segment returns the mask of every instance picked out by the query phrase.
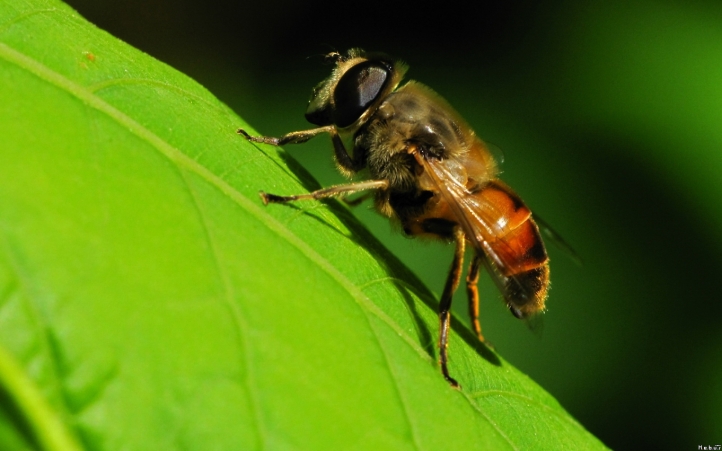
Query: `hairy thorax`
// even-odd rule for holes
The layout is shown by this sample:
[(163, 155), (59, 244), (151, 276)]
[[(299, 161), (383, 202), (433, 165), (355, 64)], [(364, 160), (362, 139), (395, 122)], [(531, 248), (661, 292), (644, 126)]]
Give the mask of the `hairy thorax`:
[[(389, 180), (389, 188), (376, 193), (376, 208), (386, 216), (398, 218), (405, 231), (414, 219), (429, 213), (439, 202), (438, 194), (426, 183), (422, 168), (410, 152), (411, 149), (443, 162), (449, 162), (449, 170), (465, 184), (477, 185), (496, 177), (496, 168), (493, 161), (479, 158), (483, 144), (450, 106), (431, 90), (423, 85), (411, 82), (388, 96), (358, 135), (355, 148), (366, 153), (368, 169), (372, 178)], [(468, 161), (468, 165), (458, 163)]]

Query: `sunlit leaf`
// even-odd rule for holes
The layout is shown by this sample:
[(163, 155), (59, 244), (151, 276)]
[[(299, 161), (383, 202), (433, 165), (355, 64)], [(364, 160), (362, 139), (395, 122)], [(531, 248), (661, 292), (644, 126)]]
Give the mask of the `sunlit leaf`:
[(604, 447), (538, 386), (478, 342), (458, 323), (450, 343), (451, 370), (464, 389), (454, 391), (442, 378), (436, 365), (434, 296), (359, 226), (350, 213), (336, 202), (263, 207), (257, 190), (294, 193), (315, 186), (309, 176), (282, 151), (252, 145), (235, 135), (236, 128), (249, 126), (194, 81), (92, 26), (60, 2), (40, 1), (0, 1), (0, 343), (14, 371), (0, 373), (0, 449), (23, 445), (43, 449), (120, 449), (572, 449)]

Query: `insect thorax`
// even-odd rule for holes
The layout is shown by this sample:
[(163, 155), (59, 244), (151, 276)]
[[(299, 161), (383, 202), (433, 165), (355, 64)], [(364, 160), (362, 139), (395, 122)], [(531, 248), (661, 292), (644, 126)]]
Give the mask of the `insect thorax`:
[(388, 216), (397, 216), (406, 230), (406, 224), (414, 218), (421, 216), (434, 200), (434, 193), (419, 186), (419, 176), (423, 171), (409, 151), (412, 146), (429, 157), (438, 159), (457, 158), (468, 149), (468, 137), (463, 134), (455, 119), (443, 105), (439, 105), (436, 98), (431, 96), (415, 83), (401, 88), (386, 99), (357, 135), (354, 153), (361, 152), (364, 156), (372, 179), (381, 179), (389, 181), (389, 188), (377, 193), (376, 206), (379, 211)]

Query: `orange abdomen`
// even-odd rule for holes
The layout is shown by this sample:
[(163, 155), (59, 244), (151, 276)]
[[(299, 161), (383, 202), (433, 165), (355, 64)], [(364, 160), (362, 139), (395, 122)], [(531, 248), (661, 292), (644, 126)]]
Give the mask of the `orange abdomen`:
[(497, 265), (504, 276), (508, 278), (504, 295), (507, 301), (516, 308), (511, 310), (516, 316), (524, 317), (543, 310), (549, 283), (549, 272), (548, 257), (538, 227), (532, 217), (531, 212), (517, 195), (507, 186), (500, 181), (496, 180), (485, 185), (472, 194), (480, 198), (480, 203), (484, 202), (493, 207), (489, 209), (496, 217), (484, 218), (496, 225), (498, 234), (491, 234), (484, 238), (503, 264)]
[(486, 216), (497, 216), (485, 218), (490, 224), (494, 224), (497, 228), (496, 234), (490, 234), (484, 238), (496, 252), (505, 265), (501, 269), (506, 276), (514, 275), (537, 268), (546, 264), (548, 260), (547, 254), (537, 226), (532, 217), (531, 212), (517, 195), (508, 187), (499, 181), (495, 180), (485, 185), (478, 191), (471, 194), (484, 200), (481, 201), (492, 206)]

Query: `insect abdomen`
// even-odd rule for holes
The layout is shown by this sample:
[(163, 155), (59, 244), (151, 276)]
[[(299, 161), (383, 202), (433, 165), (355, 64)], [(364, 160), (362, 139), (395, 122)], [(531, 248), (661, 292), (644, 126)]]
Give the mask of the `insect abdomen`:
[(501, 262), (500, 268), (505, 276), (517, 275), (537, 268), (546, 264), (548, 260), (547, 254), (537, 226), (532, 217), (530, 211), (519, 197), (508, 187), (496, 179), (471, 194), (479, 198), (480, 203), (488, 204), (486, 222), (499, 228), (484, 238), (495, 251)]
[(543, 310), (549, 283), (549, 272), (548, 257), (538, 228), (531, 215), (530, 211), (519, 197), (508, 187), (496, 179), (485, 185), (472, 195), (480, 197), (479, 201), (490, 205), (489, 214), (488, 223), (497, 225), (501, 229), (498, 234), (487, 237), (486, 241), (494, 251), (501, 264), (497, 265), (506, 279), (504, 290), (504, 296), (514, 314), (519, 317), (524, 317)]

